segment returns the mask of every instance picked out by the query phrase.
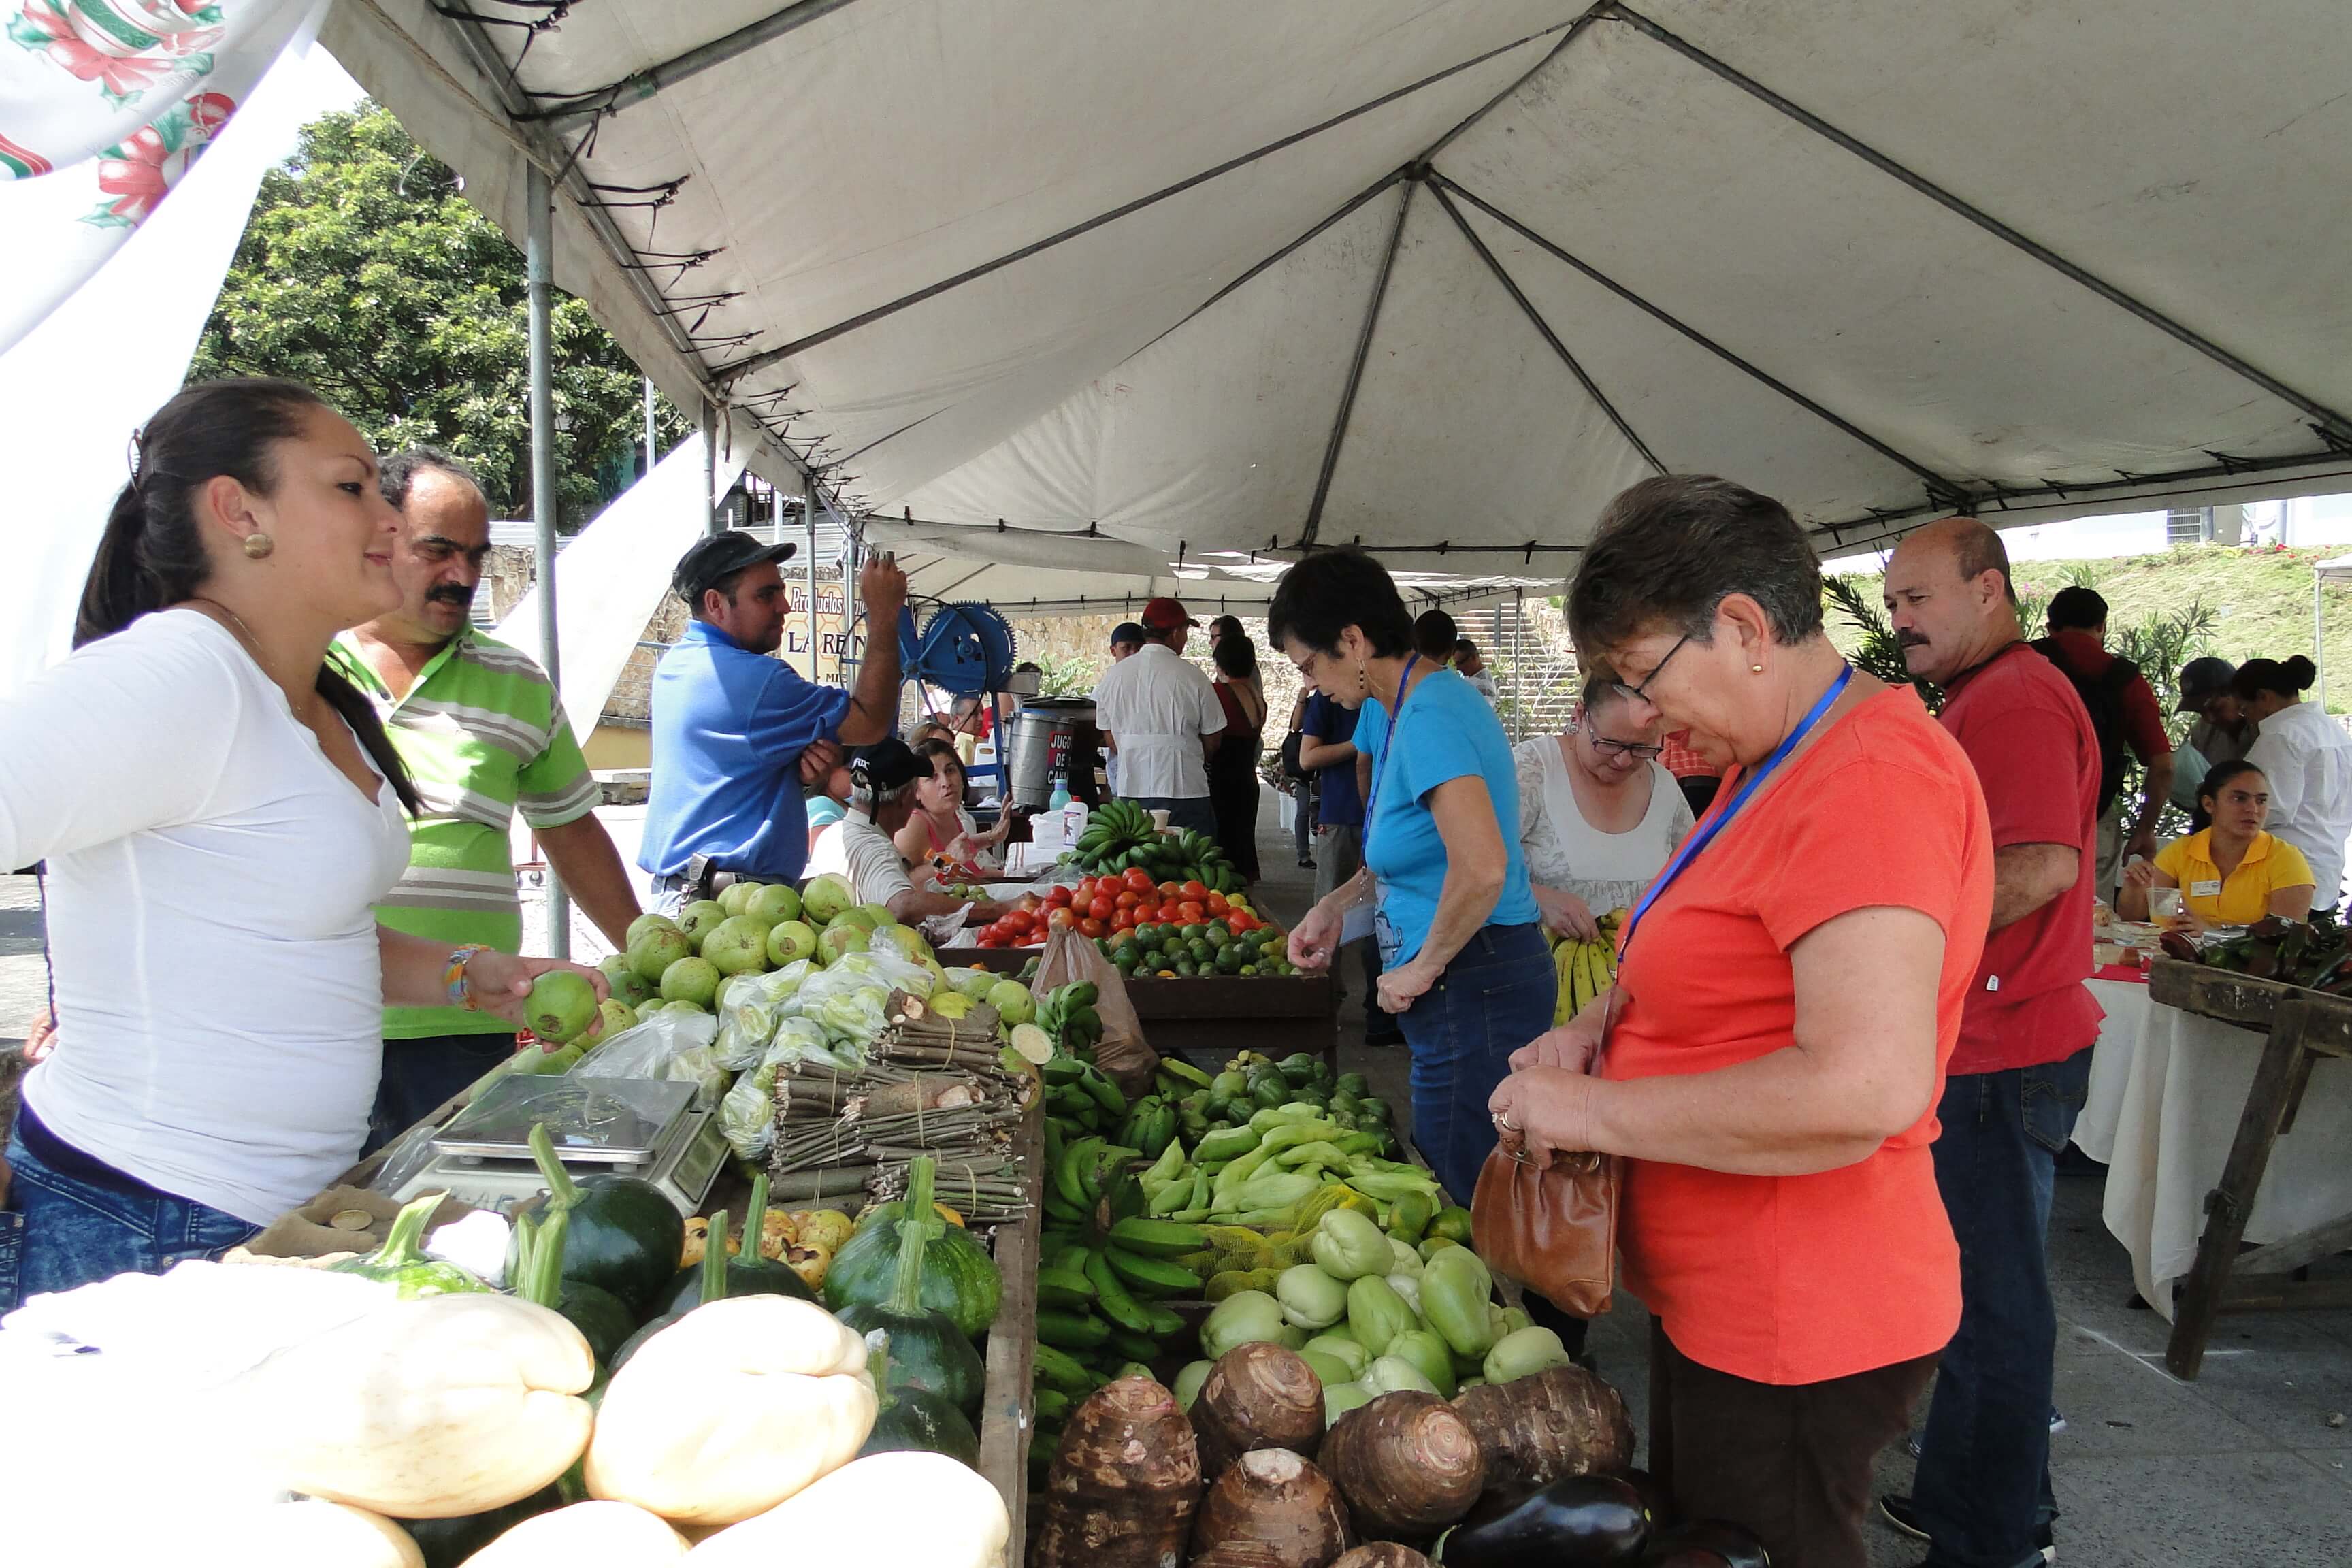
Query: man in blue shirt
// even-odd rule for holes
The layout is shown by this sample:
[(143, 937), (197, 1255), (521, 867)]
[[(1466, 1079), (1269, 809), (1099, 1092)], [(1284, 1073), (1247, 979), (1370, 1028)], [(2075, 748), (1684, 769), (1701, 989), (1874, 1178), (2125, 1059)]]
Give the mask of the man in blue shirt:
[[(1359, 713), (1336, 703), (1318, 691), (1311, 694), (1301, 723), (1300, 766), (1316, 774), (1318, 795), (1315, 896), (1318, 901), (1355, 877), (1361, 867), (1363, 802), (1359, 778), (1359, 752), (1353, 742)], [(1357, 942), (1364, 970), (1367, 1046), (1382, 1047), (1402, 1044), (1403, 1036), (1394, 1016), (1381, 1010), (1376, 1003), (1380, 960), (1377, 943), (1366, 938)], [(1344, 999), (1344, 977), (1334, 968), (1334, 985)]]
[(765, 545), (749, 532), (730, 531), (699, 540), (679, 560), (672, 584), (696, 617), (658, 664), (652, 687), (651, 781), (638, 863), (649, 874), (656, 904), (670, 913), (691, 895), (686, 879), (690, 863), (703, 857), (714, 869), (772, 882), (797, 880), (804, 868), (810, 840), (803, 779), (822, 780), (841, 762), (841, 747), (868, 744), (889, 734), (898, 705), (899, 680), (898, 619), (907, 594), (906, 577), (887, 553), (869, 558), (859, 574), (860, 600), (872, 628), (855, 694), (813, 684), (772, 654), (781, 644), (789, 606), (778, 564), (794, 553), (794, 544)]

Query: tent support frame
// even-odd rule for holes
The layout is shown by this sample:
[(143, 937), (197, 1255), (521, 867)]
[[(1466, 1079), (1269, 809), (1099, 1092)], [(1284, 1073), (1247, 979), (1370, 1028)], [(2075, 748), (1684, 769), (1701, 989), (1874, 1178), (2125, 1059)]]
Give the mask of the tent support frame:
[[(551, 687), (561, 690), (560, 636), (557, 598), (557, 529), (559, 504), (557, 487), (551, 357), (551, 228), (553, 193), (548, 174), (534, 163), (526, 171), (526, 267), (530, 465), (541, 666)], [(569, 901), (552, 864), (545, 871), (549, 957), (567, 961), (571, 955)]]
[(1434, 172), (1429, 178), (1433, 188), (1458, 195), (1556, 258), (1696, 344), (1921, 479), (1937, 503), (1954, 510), (1966, 503), (1969, 494), (1963, 487), (1901, 452), (1784, 383), (1580, 258), (1472, 191)]
[(2321, 422), (2338, 437), (2352, 435), (2352, 419), (2280, 381), (2182, 323), (2036, 241), (1622, 4), (1611, 4), (1609, 15), (1858, 158), (1904, 185), (2252, 384)]
[(1443, 188), (1433, 188), (1432, 193), (1498, 284), (1503, 288), (1568, 371), (1655, 474), (1664, 475), (1669, 471), (1597, 384), (1470, 226)]
[(718, 380), (730, 385), (759, 371), (982, 278), (1265, 158), (1485, 63), (1576, 23), (1559, 23), (1486, 51), (1229, 160), (1008, 253), (779, 347), (756, 353), (715, 372)]
[(806, 25), (853, 5), (856, 0), (793, 0), (777, 12), (604, 88), (565, 97), (562, 104), (519, 116), (519, 121), (544, 123), (560, 130), (647, 101), (667, 89), (705, 71), (745, 56)]
[(1330, 434), (1323, 452), (1317, 485), (1301, 536), (1301, 545), (1312, 544), (1317, 535), (1370, 348), (1419, 181), (1417, 177), (1406, 182), (1395, 221), (1377, 274), (1341, 394)]

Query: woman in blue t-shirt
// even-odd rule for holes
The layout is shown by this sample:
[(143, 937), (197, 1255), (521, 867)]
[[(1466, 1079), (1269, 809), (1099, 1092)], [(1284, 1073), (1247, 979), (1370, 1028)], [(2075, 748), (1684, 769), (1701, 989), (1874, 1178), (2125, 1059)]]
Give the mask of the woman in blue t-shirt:
[(1464, 678), (1413, 653), (1411, 619), (1387, 571), (1361, 550), (1337, 549), (1313, 555), (1285, 573), (1268, 613), (1268, 635), (1318, 691), (1360, 714), (1352, 741), (1370, 763), (1363, 835), (1365, 869), (1318, 901), (1290, 936), (1290, 959), (1308, 971), (1327, 968), (1340, 944), (1349, 910), (1375, 904), (1383, 966), (1377, 1002), (1399, 1018), (1412, 1054), (1412, 1142), (1455, 1201), (1466, 1204), (1497, 1136), (1486, 1105), (1514, 1051), (1549, 1029), (1557, 986), (1521, 855), (1515, 763), (1496, 712)]

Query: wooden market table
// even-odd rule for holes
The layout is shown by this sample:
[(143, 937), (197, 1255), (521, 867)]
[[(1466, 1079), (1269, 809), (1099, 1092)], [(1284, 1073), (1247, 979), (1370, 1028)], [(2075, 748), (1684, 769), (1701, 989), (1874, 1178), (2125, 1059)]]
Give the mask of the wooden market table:
[(2196, 1378), (2215, 1319), (2221, 1311), (2285, 1307), (2352, 1305), (2352, 1284), (2299, 1282), (2290, 1276), (2312, 1261), (2352, 1246), (2352, 1213), (2345, 1213), (2242, 1254), (2240, 1250), (2263, 1176), (2282, 1133), (2292, 1130), (2316, 1066), (2323, 1058), (2352, 1059), (2352, 999), (2175, 960), (2159, 960), (2149, 971), (2151, 1000), (2267, 1037), (2219, 1182), (2205, 1196), (2206, 1219), (2193, 1266), (2181, 1292), (2166, 1357), (2168, 1367), (2183, 1380)]
[[(1152, 1048), (1179, 1056), (1213, 1071), (1239, 1051), (1252, 1050), (1278, 1059), (1301, 1050), (1318, 1055), (1336, 1072), (1338, 1068), (1338, 991), (1331, 974), (1281, 976), (1208, 974), (1170, 978), (1129, 976), (1125, 990)], [(937, 950), (934, 956), (942, 966), (981, 966), (1009, 973), (1008, 959), (1022, 964), (1041, 948), (955, 948)]]

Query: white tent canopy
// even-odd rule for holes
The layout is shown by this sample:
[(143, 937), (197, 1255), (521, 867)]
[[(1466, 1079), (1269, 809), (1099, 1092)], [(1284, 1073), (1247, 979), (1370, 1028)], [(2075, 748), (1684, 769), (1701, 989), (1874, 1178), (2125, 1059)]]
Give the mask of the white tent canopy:
[(2336, 0), (2126, 0), (2074, 7), (2008, 0), (1851, 0), (1837, 5), (1724, 5), (1717, 0), (1196, 0), (1181, 6), (1043, 0), (704, 0), (693, 6), (543, 5), (351, 0), (333, 13), (327, 42), (509, 232), (520, 236), (525, 157), (560, 172), (555, 267), (675, 399), (723, 398), (730, 442), (755, 470), (791, 486), (810, 467), (832, 500), (991, 569), (957, 596), (1087, 600), (1071, 577), (1134, 585), (1201, 567), (1241, 581), (1312, 544), (1360, 540), (1398, 566), (1446, 577), (1559, 577), (1610, 495), (1654, 471), (1721, 471), (1784, 498), (1837, 554), (1955, 509), (2012, 521), (2352, 489), (2352, 39)]

